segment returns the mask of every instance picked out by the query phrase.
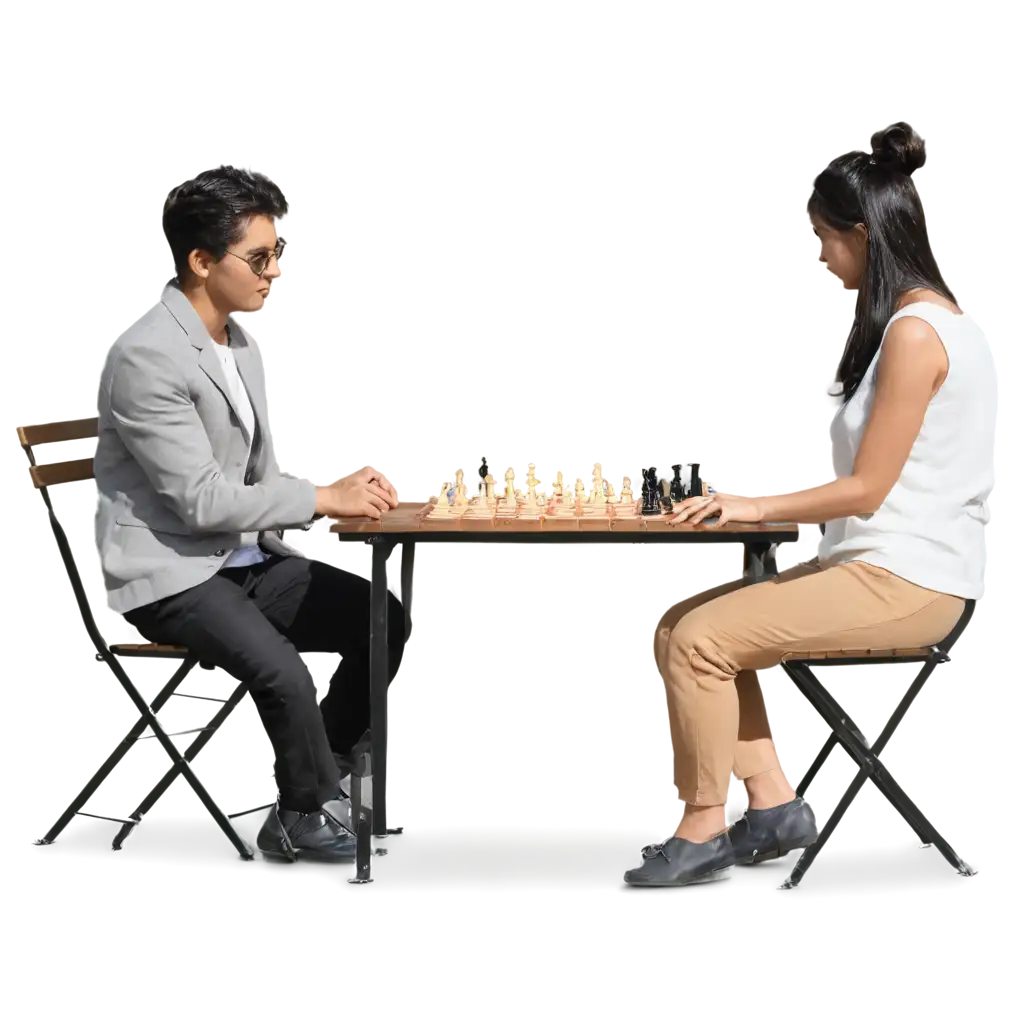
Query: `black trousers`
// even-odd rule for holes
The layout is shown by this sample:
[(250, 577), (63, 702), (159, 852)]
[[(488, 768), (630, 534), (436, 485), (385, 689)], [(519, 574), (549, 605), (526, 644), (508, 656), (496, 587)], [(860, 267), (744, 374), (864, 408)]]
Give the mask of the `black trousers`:
[[(339, 761), (344, 762), (369, 726), (369, 581), (329, 565), (299, 557), (272, 555), (264, 562), (249, 566), (226, 568), (196, 587), (125, 613), (124, 617), (151, 642), (185, 645), (202, 661), (212, 663), (247, 684), (275, 753), (274, 770), (282, 806), (303, 812), (314, 810), (339, 793)], [(318, 709), (315, 684), (300, 654), (304, 652), (336, 652), (343, 658)], [(389, 593), (389, 682), (397, 671), (404, 647), (405, 613), (401, 603)]]

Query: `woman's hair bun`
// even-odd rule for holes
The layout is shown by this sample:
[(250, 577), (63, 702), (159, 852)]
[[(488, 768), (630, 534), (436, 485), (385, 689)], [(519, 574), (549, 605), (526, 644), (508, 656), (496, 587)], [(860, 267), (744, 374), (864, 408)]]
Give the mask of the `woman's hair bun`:
[(896, 122), (883, 130), (873, 134), (871, 140), (872, 152), (870, 156), (870, 162), (909, 175), (924, 164), (926, 157), (924, 140), (905, 122)]

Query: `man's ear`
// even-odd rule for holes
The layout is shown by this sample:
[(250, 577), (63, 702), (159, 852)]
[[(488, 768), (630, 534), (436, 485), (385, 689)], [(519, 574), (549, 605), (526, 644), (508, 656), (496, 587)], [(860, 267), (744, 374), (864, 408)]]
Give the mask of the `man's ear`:
[(188, 260), (189, 269), (194, 276), (202, 280), (208, 279), (210, 264), (214, 262), (212, 255), (205, 250), (195, 249), (189, 253)]

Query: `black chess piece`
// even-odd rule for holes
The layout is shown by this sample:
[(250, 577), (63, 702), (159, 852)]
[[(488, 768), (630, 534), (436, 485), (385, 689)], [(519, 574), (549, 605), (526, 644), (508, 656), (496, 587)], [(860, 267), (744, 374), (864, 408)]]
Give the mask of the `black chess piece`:
[(661, 479), (659, 482), (659, 503), (661, 511), (665, 513), (671, 513), (673, 508), (672, 501), (670, 494), (670, 486), (667, 480)]
[(657, 478), (657, 472), (655, 467), (651, 467), (642, 471), (644, 481), (642, 491), (642, 500), (641, 515), (655, 515), (660, 514), (661, 510), (659, 502), (659, 493)]
[(680, 502), (684, 500), (685, 496), (684, 484), (681, 478), (681, 474), (682, 464), (674, 464), (672, 468), (674, 472), (674, 476), (671, 483), (670, 492), (670, 496), (673, 502)]
[(489, 472), (486, 459), (484, 456), (482, 459), (482, 463), (478, 470), (478, 474), (481, 480), (484, 481)]
[(695, 459), (690, 465), (690, 498), (695, 498), (703, 494), (703, 482), (705, 482), (705, 464), (702, 459)]

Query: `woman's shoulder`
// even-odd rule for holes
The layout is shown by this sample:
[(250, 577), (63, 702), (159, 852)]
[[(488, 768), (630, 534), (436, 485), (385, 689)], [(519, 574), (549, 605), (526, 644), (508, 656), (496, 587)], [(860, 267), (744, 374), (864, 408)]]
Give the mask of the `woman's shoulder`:
[(964, 315), (964, 311), (944, 296), (932, 290), (923, 288), (919, 289), (913, 289), (905, 293), (898, 302), (894, 313), (902, 312), (908, 306), (924, 303), (940, 307), (957, 316)]

